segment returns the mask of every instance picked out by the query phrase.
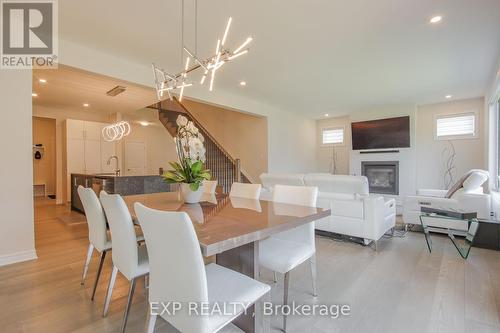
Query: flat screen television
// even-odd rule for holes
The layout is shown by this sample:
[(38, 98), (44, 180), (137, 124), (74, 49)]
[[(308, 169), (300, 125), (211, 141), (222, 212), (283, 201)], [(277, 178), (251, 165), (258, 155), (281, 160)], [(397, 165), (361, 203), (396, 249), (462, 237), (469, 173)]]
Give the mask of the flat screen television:
[(370, 121), (356, 122), (351, 124), (352, 136), (352, 144), (353, 150), (376, 149), (399, 148), (410, 147), (410, 123), (409, 116), (405, 116), (403, 117), (389, 118)]

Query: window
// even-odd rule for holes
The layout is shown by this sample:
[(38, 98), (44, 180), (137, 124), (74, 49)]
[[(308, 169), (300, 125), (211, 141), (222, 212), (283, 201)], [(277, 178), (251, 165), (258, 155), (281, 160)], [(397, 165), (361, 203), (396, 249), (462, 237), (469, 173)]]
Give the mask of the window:
[(476, 113), (468, 113), (466, 114), (455, 115), (447, 116), (438, 116), (436, 119), (436, 138), (445, 140), (452, 139), (458, 139), (475, 138), (477, 137), (476, 128)]
[(326, 128), (322, 130), (322, 144), (324, 145), (337, 144), (343, 144), (344, 142), (344, 128), (340, 127), (342, 128)]

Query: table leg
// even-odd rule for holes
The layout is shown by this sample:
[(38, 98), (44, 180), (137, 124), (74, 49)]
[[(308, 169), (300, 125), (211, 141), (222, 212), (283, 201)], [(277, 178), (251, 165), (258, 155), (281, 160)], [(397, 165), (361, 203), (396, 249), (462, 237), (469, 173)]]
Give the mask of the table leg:
[(421, 215), (419, 218), (423, 229), (424, 235), (429, 252), (432, 252), (432, 242), (428, 228), (428, 226), (424, 223), (423, 218), (426, 215)]
[[(259, 242), (254, 242), (216, 255), (216, 261), (217, 264), (231, 269), (237, 271), (257, 280), (258, 280), (260, 271), (259, 260)], [(266, 332), (270, 331), (266, 327), (269, 322), (264, 320), (263, 315), (263, 306), (262, 302), (258, 302), (249, 308), (246, 313), (239, 316), (233, 323), (245, 332)]]

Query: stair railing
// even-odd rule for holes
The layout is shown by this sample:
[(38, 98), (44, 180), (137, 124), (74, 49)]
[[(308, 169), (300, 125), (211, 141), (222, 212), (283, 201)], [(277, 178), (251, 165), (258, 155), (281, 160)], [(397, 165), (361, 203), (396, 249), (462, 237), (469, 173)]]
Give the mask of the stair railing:
[[(168, 103), (166, 109), (163, 106), (163, 102), (157, 103), (157, 107), (152, 107), (162, 112), (169, 112), (169, 111), (185, 113), (190, 120), (193, 121), (205, 138), (206, 158), (206, 167), (211, 170), (212, 174), (222, 188), (224, 193), (228, 193), (233, 182), (250, 182), (248, 178), (241, 169), (241, 160), (232, 158), (232, 157), (217, 141), (209, 132), (183, 104), (179, 102), (175, 96), (173, 101), (163, 101)], [(168, 104), (175, 103), (172, 111), (168, 109)], [(175, 106), (180, 107), (181, 111), (176, 110)]]

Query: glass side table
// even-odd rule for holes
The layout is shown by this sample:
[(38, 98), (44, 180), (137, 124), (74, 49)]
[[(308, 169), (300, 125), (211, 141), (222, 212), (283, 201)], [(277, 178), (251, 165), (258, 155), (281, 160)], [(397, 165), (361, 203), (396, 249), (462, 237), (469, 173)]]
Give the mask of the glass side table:
[[(447, 235), (463, 259), (467, 259), (469, 255), (473, 242), (479, 226), (480, 221), (476, 218), (471, 219), (466, 221), (468, 225), (468, 229), (467, 231), (449, 228), (439, 228), (447, 231)], [(429, 252), (432, 252), (432, 240), (430, 234), (430, 228), (426, 222), (425, 223), (426, 219), (436, 219), (460, 221), (465, 221), (460, 219), (452, 217), (444, 216), (433, 213), (422, 213), (420, 216), (420, 220)]]

